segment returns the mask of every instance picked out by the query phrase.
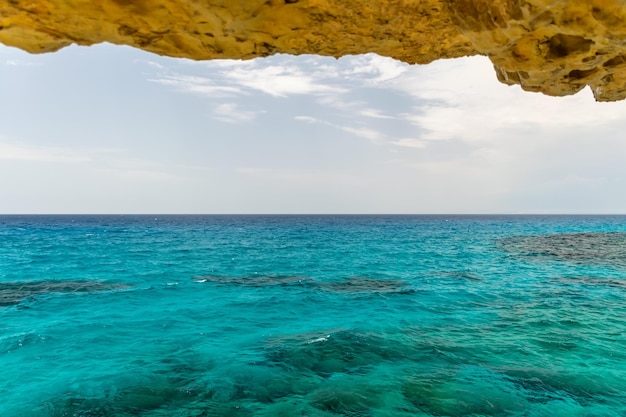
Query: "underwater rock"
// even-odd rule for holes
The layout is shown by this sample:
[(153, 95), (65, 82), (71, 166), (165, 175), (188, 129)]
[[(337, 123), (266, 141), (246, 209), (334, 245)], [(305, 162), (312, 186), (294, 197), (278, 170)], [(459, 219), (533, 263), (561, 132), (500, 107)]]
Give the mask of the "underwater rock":
[(268, 343), (265, 354), (267, 364), (301, 372), (311, 372), (322, 377), (327, 377), (335, 373), (356, 374), (364, 374), (372, 367), (386, 361), (391, 361), (409, 358), (416, 354), (416, 350), (409, 346), (388, 338), (368, 333), (359, 333), (347, 330), (336, 330), (332, 331), (308, 333), (272, 339)]
[[(204, 416), (213, 415), (208, 410), (219, 410), (220, 415), (249, 415), (247, 414), (228, 414), (228, 408), (235, 408), (231, 402), (214, 401), (215, 391), (204, 387), (195, 386), (195, 381), (202, 373), (201, 369), (189, 369), (189, 373), (183, 378), (172, 378), (168, 375), (179, 372), (172, 368), (169, 373), (159, 375), (141, 376), (138, 372), (132, 373), (133, 377), (126, 375), (120, 375), (120, 379), (112, 385), (108, 385), (99, 394), (75, 392), (66, 392), (60, 396), (49, 400), (39, 407), (38, 417), (67, 417), (71, 416), (90, 417), (111, 417), (142, 416), (163, 417), (177, 415), (174, 410), (183, 409), (187, 412), (186, 416)], [(124, 383), (125, 376), (134, 381), (130, 384)]]
[(258, 275), (239, 276), (213, 276), (209, 275), (203, 276), (198, 276), (193, 278), (195, 282), (200, 283), (206, 282), (220, 284), (251, 287), (278, 286), (294, 286), (309, 285), (313, 282), (311, 278), (303, 276), (277, 275)]
[(403, 387), (404, 394), (408, 400), (421, 410), (431, 415), (456, 417), (467, 416), (504, 416), (517, 415), (525, 410), (526, 400), (522, 392), (504, 376), (484, 368), (473, 366), (464, 366), (454, 369), (432, 373), (421, 374), (408, 378)]
[(583, 403), (596, 401), (600, 398), (621, 397), (623, 394), (619, 389), (596, 375), (591, 371), (587, 373), (577, 373), (565, 370), (554, 370), (534, 368), (515, 368), (504, 368), (500, 370), (511, 382), (528, 391), (532, 392), (531, 398), (573, 398), (579, 403)]
[(78, 416), (85, 417), (111, 417), (137, 415), (141, 415), (152, 410), (158, 409), (175, 400), (180, 398), (181, 392), (170, 386), (153, 386), (148, 385), (132, 387), (122, 390), (116, 396), (101, 398), (66, 397), (49, 401), (43, 408), (49, 412), (43, 415), (54, 417)]
[(592, 232), (588, 233), (574, 233), (547, 235), (517, 236), (505, 238), (499, 241), (500, 248), (505, 252), (528, 259), (539, 261), (545, 261), (556, 260), (565, 261), (579, 265), (600, 265), (626, 268), (626, 233), (620, 232)]
[(62, 281), (54, 280), (52, 281), (35, 281), (13, 282), (0, 282), (0, 306), (9, 306), (18, 304), (25, 300), (34, 300), (36, 296), (55, 293), (82, 293), (101, 292), (127, 288), (129, 286), (118, 283), (109, 283), (100, 281), (82, 280), (74, 280)]
[(584, 285), (593, 286), (603, 286), (613, 288), (617, 288), (626, 289), (626, 279), (620, 278), (591, 277), (588, 276), (582, 276), (578, 277), (560, 277), (552, 280), (559, 283), (568, 284)]
[(372, 397), (364, 395), (365, 393), (358, 389), (358, 387), (330, 387), (316, 392), (311, 395), (311, 402), (314, 407), (324, 411), (327, 411), (341, 415), (361, 416), (369, 415), (368, 411), (373, 404)]
[(248, 287), (258, 287), (273, 286), (290, 287), (295, 286), (321, 290), (334, 293), (353, 294), (392, 293), (405, 294), (414, 292), (414, 290), (408, 287), (405, 281), (393, 279), (383, 279), (364, 277), (353, 277), (336, 281), (319, 281), (309, 277), (303, 276), (279, 275), (258, 275), (239, 276), (198, 276), (193, 278), (196, 283), (210, 283)]
[(333, 281), (319, 282), (318, 284), (321, 289), (335, 293), (348, 293), (352, 294), (357, 293), (385, 293), (408, 292), (409, 290), (405, 281), (393, 279), (381, 279), (365, 277), (353, 277), (338, 281)]
[(480, 276), (476, 274), (470, 272), (462, 271), (444, 271), (439, 274), (447, 278), (452, 278), (461, 280), (476, 281), (480, 281), (484, 279)]

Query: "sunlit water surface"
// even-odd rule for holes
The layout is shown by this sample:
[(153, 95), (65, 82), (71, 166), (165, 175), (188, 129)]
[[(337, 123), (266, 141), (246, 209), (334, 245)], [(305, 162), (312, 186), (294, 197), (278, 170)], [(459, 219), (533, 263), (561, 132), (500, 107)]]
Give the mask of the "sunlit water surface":
[(0, 221), (0, 417), (237, 416), (626, 416), (626, 217), (495, 216), (1, 216)]

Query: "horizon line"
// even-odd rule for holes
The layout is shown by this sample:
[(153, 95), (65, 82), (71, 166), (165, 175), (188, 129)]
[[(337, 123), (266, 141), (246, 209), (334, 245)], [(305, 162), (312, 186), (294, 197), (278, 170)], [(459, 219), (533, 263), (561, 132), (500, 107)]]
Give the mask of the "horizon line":
[(0, 216), (626, 216), (626, 213), (550, 213), (530, 212), (526, 213), (522, 212), (518, 213), (422, 213), (134, 213), (129, 213), (0, 213)]

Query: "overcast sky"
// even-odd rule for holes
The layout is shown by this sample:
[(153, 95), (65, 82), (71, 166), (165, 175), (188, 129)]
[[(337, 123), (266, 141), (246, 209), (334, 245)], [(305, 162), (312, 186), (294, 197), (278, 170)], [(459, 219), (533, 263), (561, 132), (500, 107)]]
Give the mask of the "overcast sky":
[(481, 57), (442, 61), (425, 66), (411, 66), (375, 55), (354, 56), (338, 59), (310, 56), (280, 56), (250, 61), (211, 61), (203, 62), (166, 58), (125, 47), (102, 45), (91, 47), (71, 47), (54, 54), (32, 55), (0, 45), (0, 213), (626, 213), (626, 102), (596, 104), (589, 90), (564, 98), (548, 97), (499, 84), (489, 60)]

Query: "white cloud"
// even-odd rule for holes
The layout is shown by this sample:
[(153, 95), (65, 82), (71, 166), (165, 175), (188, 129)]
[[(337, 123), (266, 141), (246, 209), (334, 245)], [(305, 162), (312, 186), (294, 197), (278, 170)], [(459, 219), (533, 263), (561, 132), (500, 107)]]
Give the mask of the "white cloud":
[(243, 123), (253, 121), (259, 115), (265, 113), (265, 111), (255, 111), (242, 109), (237, 103), (223, 103), (216, 106), (213, 111), (214, 117), (217, 120), (227, 123)]
[(358, 137), (366, 139), (374, 142), (385, 137), (382, 133), (376, 130), (368, 128), (360, 127), (355, 127), (343, 126), (339, 128), (344, 131), (352, 134)]
[(70, 148), (60, 147), (41, 146), (31, 145), (25, 145), (7, 142), (0, 142), (0, 160), (11, 160), (37, 162), (59, 162), (63, 163), (80, 162), (90, 162), (93, 158), (92, 152)]
[(366, 108), (358, 112), (359, 115), (371, 118), (380, 119), (395, 119), (396, 117), (391, 116), (384, 114), (381, 110), (369, 108)]
[(389, 83), (391, 87), (409, 94), (417, 100), (412, 114), (404, 114), (405, 120), (428, 131), (421, 137), (428, 140), (459, 139), (467, 141), (504, 140), (519, 130), (540, 128), (544, 130), (553, 130), (562, 132), (582, 126), (599, 125), (622, 118), (626, 104), (616, 105), (595, 103), (589, 89), (570, 97), (554, 98), (535, 93), (523, 92), (519, 86), (508, 87), (497, 82), (491, 63), (485, 58), (473, 58), (437, 62), (424, 67), (417, 67)]
[(388, 142), (395, 146), (411, 148), (422, 149), (424, 148), (428, 145), (425, 141), (417, 139), (411, 138), (404, 138), (400, 139), (394, 140)]
[(9, 59), (5, 61), (5, 65), (10, 66), (18, 67), (19, 66), (23, 67), (26, 66), (39, 66), (43, 65), (41, 63), (33, 62), (26, 61), (17, 59)]
[(380, 143), (381, 140), (385, 139), (386, 135), (377, 130), (365, 127), (347, 126), (333, 123), (308, 116), (295, 116), (293, 120), (314, 124), (320, 124), (328, 126), (370, 141), (376, 143)]
[(126, 181), (150, 182), (157, 183), (170, 182), (183, 183), (190, 180), (188, 177), (181, 176), (171, 172), (169, 172), (165, 169), (161, 170), (141, 169), (128, 169), (124, 170), (116, 169), (101, 170), (112, 177), (116, 177), (121, 180)]
[[(304, 63), (302, 59), (292, 56), (283, 55), (268, 58), (244, 61), (238, 60), (220, 60), (204, 62), (196, 62), (188, 60), (179, 61), (184, 64), (198, 68), (202, 71), (203, 76), (176, 73), (170, 74), (159, 74), (149, 80), (163, 85), (174, 87), (182, 91), (210, 95), (225, 95), (248, 94), (256, 91), (275, 97), (287, 97), (291, 95), (319, 95), (343, 93), (347, 91), (344, 87), (339, 85), (337, 77), (341, 75), (338, 71), (317, 57), (310, 58)], [(146, 62), (152, 66), (161, 70), (156, 63)]]
[(246, 68), (236, 67), (227, 72), (222, 73), (224, 77), (235, 84), (266, 93), (275, 97), (286, 97), (293, 94), (321, 94), (335, 92), (343, 92), (345, 89), (335, 86), (328, 85), (320, 82), (296, 66), (275, 65), (252, 68)]
[(347, 100), (343, 99), (338, 95), (328, 95), (319, 98), (316, 100), (318, 104), (331, 108), (343, 111), (347, 113), (354, 114), (359, 112), (363, 108), (367, 106), (367, 102), (360, 100)]
[(350, 62), (353, 69), (346, 74), (350, 76), (358, 76), (366, 80), (370, 84), (376, 84), (388, 81), (398, 77), (407, 70), (408, 65), (400, 62), (391, 58), (384, 57), (374, 54), (369, 54), (352, 58)]
[(200, 65), (210, 69), (217, 68), (225, 69), (234, 68), (249, 68), (258, 65), (254, 60), (246, 60), (224, 59), (215, 59), (217, 60), (203, 61), (185, 60), (185, 62), (195, 65)]
[(216, 85), (214, 81), (205, 77), (175, 74), (176, 75), (165, 75), (159, 78), (152, 78), (147, 81), (149, 81), (163, 85), (172, 87), (180, 91), (214, 97), (230, 97), (244, 93), (240, 88), (231, 86)]
[(145, 64), (157, 69), (162, 69), (166, 68), (161, 64), (157, 62), (150, 60), (141, 59), (137, 59), (133, 61), (135, 62), (133, 63), (140, 63)]
[(308, 116), (296, 116), (295, 115), (294, 120), (301, 121), (309, 123), (316, 123), (321, 122), (316, 118)]

